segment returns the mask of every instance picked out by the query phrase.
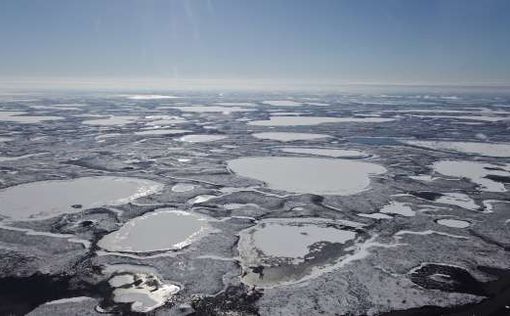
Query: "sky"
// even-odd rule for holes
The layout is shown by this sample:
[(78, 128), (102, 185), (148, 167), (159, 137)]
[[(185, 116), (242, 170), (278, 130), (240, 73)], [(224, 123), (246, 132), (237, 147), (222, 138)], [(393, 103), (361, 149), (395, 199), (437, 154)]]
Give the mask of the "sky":
[(450, 84), (510, 85), (510, 1), (505, 0), (203, 0), (0, 0), (0, 80), (86, 80), (91, 79), (132, 80), (141, 79), (251, 81), (317, 83)]

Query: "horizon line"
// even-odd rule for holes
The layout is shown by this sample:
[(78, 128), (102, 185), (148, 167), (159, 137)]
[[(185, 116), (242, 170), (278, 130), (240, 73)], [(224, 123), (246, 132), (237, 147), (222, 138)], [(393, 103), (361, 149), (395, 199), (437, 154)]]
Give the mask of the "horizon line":
[(32, 76), (34, 77), (0, 78), (0, 89), (17, 90), (33, 89), (78, 90), (82, 89), (113, 90), (145, 90), (149, 89), (158, 90), (188, 90), (192, 89), (201, 90), (279, 90), (293, 90), (297, 89), (316, 90), (333, 90), (341, 88), (407, 88), (472, 89), (510, 89), (510, 83), (498, 82), (430, 82), (426, 81), (420, 82), (389, 82), (367, 81), (345, 81), (332, 79), (308, 80), (295, 80), (260, 78), (243, 79), (231, 78), (183, 78), (145, 77), (63, 77), (52, 77)]

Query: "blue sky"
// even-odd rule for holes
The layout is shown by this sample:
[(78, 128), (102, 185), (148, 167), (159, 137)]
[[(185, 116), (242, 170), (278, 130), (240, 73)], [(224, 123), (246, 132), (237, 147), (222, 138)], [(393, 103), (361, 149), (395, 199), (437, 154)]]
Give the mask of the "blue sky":
[(0, 0), (0, 78), (139, 78), (269, 80), (311, 82), (368, 83), (487, 84), (510, 84), (510, 0), (351, 0), (256, 0)]

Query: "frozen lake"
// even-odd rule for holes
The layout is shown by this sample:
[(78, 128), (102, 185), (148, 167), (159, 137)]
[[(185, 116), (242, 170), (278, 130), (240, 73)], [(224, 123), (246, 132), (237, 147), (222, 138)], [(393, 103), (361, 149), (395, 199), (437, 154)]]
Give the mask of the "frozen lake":
[(162, 185), (153, 181), (134, 178), (101, 176), (103, 177), (86, 177), (69, 180), (55, 180), (26, 183), (0, 190), (0, 214), (15, 219), (40, 219), (68, 213), (79, 212), (83, 209), (111, 205), (125, 204), (137, 198), (149, 195), (160, 190)]
[(309, 133), (302, 133), (280, 132), (263, 132), (261, 133), (256, 133), (252, 134), (252, 136), (259, 139), (272, 140), (283, 142), (301, 141), (321, 139), (327, 138), (331, 137), (329, 135)]
[(370, 181), (370, 176), (379, 175), (387, 172), (384, 167), (371, 163), (348, 160), (315, 158), (269, 157), (248, 157), (229, 161), (228, 164), (229, 169), (242, 176), (256, 179), (265, 183), (272, 189), (298, 193), (346, 195), (355, 194), (364, 191), (369, 187)]
[(205, 234), (209, 227), (205, 218), (182, 211), (161, 209), (136, 218), (128, 222), (117, 231), (105, 236), (98, 242), (98, 246), (106, 250), (114, 252), (132, 252), (137, 253), (152, 252), (181, 249), (200, 237), (201, 235)]
[(297, 116), (271, 116), (269, 120), (263, 120), (253, 121), (249, 123), (249, 125), (258, 126), (307, 126), (323, 124), (328, 123), (379, 123), (390, 122), (395, 119), (389, 118), (364, 118), (348, 117), (344, 118), (340, 117), (319, 117)]

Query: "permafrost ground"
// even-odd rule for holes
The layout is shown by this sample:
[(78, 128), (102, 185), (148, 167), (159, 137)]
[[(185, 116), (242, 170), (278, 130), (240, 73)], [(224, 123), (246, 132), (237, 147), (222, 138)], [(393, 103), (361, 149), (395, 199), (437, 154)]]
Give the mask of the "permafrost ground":
[(0, 314), (61, 315), (86, 315), (117, 313), (154, 313), (158, 315), (440, 315), (455, 313), (493, 315), (507, 313), (510, 300), (510, 98), (496, 95), (376, 95), (180, 94), (35, 94), (2, 94), (0, 104)]

